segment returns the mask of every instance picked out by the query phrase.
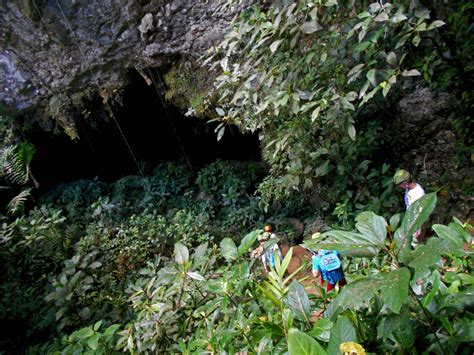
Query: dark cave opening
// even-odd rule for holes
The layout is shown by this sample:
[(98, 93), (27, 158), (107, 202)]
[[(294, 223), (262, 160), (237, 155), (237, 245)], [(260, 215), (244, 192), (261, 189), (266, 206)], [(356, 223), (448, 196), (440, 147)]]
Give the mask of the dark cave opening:
[(117, 122), (107, 114), (103, 104), (98, 100), (94, 104), (88, 119), (78, 120), (77, 127), (80, 140), (72, 141), (66, 134), (53, 134), (38, 130), (30, 134), (28, 138), (36, 147), (37, 151), (33, 160), (32, 169), (41, 186), (41, 191), (45, 191), (60, 182), (97, 178), (103, 181), (115, 180), (124, 176), (140, 174), (135, 158), (141, 166), (153, 167), (164, 161), (183, 161), (195, 171), (204, 165), (219, 159), (223, 160), (256, 161), (260, 160), (260, 148), (257, 135), (242, 135), (236, 127), (228, 127), (222, 139), (218, 143), (214, 129), (216, 124), (209, 124), (204, 120), (192, 117), (187, 117), (175, 107), (165, 106), (153, 85), (149, 86), (138, 73), (132, 72), (130, 83), (124, 90), (122, 97), (122, 105), (113, 105), (112, 109)]

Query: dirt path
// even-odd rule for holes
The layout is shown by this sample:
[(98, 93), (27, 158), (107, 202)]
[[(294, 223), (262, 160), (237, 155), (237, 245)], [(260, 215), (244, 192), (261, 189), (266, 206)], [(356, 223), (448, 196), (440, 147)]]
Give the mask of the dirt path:
[[(319, 280), (315, 279), (312, 274), (310, 267), (311, 263), (311, 254), (307, 250), (300, 246), (293, 246), (293, 255), (288, 267), (288, 273), (290, 274), (294, 272), (299, 266), (303, 264), (307, 266), (302, 269), (296, 276), (296, 279), (300, 280), (303, 279), (301, 282), (305, 288), (308, 294), (314, 294), (318, 295), (319, 293), (314, 286)], [(286, 255), (290, 247), (286, 245), (282, 245), (282, 251), (283, 255)]]

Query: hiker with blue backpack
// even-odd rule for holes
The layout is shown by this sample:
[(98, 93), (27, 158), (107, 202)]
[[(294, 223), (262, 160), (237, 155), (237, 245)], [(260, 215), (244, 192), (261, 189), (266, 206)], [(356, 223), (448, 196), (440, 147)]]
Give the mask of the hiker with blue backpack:
[(334, 250), (321, 250), (315, 251), (311, 251), (313, 255), (312, 260), (312, 271), (315, 278), (321, 277), (321, 286), (324, 286), (324, 282), (327, 282), (326, 292), (328, 292), (334, 288), (337, 283), (341, 287), (347, 284), (343, 271), (342, 266), (341, 260), (341, 256), (339, 252)]

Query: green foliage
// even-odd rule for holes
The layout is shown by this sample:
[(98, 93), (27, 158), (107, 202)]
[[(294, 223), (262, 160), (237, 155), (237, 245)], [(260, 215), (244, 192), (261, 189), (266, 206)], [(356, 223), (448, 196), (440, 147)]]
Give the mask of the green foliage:
[[(22, 211), (25, 203), (30, 194), (31, 188), (25, 187), (31, 176), (30, 165), (36, 148), (31, 144), (27, 142), (24, 142), (17, 145), (3, 147), (3, 149), (0, 153), (0, 178), (3, 178), (9, 186), (7, 187), (12, 189), (11, 183), (22, 186), (22, 190), (10, 200), (7, 206), (7, 210), (12, 214)], [(8, 188), (4, 186), (1, 186), (1, 188)]]
[[(43, 199), (41, 208), (33, 210), (30, 214), (2, 224), (0, 231), (1, 281), (0, 317), (5, 320), (22, 319), (32, 333), (47, 331), (58, 336), (59, 346), (86, 346), (84, 342), (62, 337), (90, 324), (102, 320), (108, 324), (116, 323), (125, 324), (133, 314), (125, 292), (130, 282), (138, 279), (140, 270), (151, 260), (162, 257), (165, 261), (176, 242), (185, 243), (200, 255), (194, 265), (206, 262), (201, 242), (219, 241), (225, 237), (231, 237), (240, 245), (237, 251), (238, 258), (242, 258), (256, 238), (256, 233), (247, 234), (248, 229), (261, 224), (262, 220), (257, 197), (249, 195), (260, 174), (260, 167), (256, 164), (238, 163), (239, 168), (232, 169), (232, 176), (220, 184), (220, 191), (214, 191), (216, 198), (208, 199), (193, 182), (195, 178), (184, 164), (167, 163), (159, 166), (151, 177), (143, 178), (124, 178), (115, 183), (83, 180), (60, 186)], [(231, 204), (218, 193), (231, 190), (239, 192), (239, 197), (234, 197)], [(237, 163), (219, 162), (213, 168), (222, 172)], [(52, 208), (51, 204), (62, 209), (63, 213)], [(190, 277), (197, 277), (191, 272)]]
[(323, 355), (328, 354), (318, 343), (315, 339), (308, 335), (294, 328), (289, 329), (288, 344), (288, 350), (289, 354), (300, 354), (319, 355)]
[[(351, 214), (366, 208), (389, 208), (393, 202), (383, 198), (376, 201), (372, 196), (381, 196), (383, 191), (370, 191), (380, 185), (378, 166), (367, 169), (371, 159), (381, 141), (377, 127), (381, 125), (370, 116), (378, 102), (383, 102), (388, 93), (405, 77), (419, 76), (420, 72), (412, 67), (413, 50), (420, 45), (422, 37), (445, 23), (430, 19), (429, 10), (420, 4), (407, 1), (388, 3), (317, 1), (279, 4), (264, 9), (255, 6), (236, 19), (231, 30), (226, 37), (203, 63), (212, 63), (211, 68), (219, 68), (221, 75), (215, 79), (216, 90), (220, 95), (218, 111), (221, 122), (235, 124), (243, 131), (258, 131), (263, 148), (262, 155), (271, 168), (271, 176), (261, 188), (264, 203), (298, 191), (318, 188), (333, 206), (340, 201), (336, 215), (344, 222), (351, 218)], [(382, 188), (389, 188), (386, 180)]]
[(91, 180), (80, 180), (75, 182), (66, 184), (61, 184), (40, 200), (41, 203), (46, 204), (53, 204), (63, 210), (69, 221), (76, 223), (80, 223), (86, 220), (92, 216), (91, 205), (107, 192), (108, 188), (107, 184), (99, 181)]
[[(472, 344), (472, 300), (474, 280), (472, 273), (472, 236), (467, 230), (468, 226), (456, 220), (448, 225), (433, 225), (436, 235), (414, 249), (401, 247), (428, 217), (436, 201), (435, 195), (429, 194), (419, 200), (401, 218), (392, 218), (389, 222), (372, 212), (363, 212), (356, 219), (356, 232), (330, 231), (324, 233), (321, 241), (308, 242), (309, 247), (337, 249), (350, 260), (346, 274), (349, 284), (338, 293), (333, 291), (327, 295), (308, 295), (305, 289), (306, 282), (296, 280), (304, 264), (290, 275), (288, 271), (293, 252), (291, 248), (281, 261), (276, 255), (275, 268), (263, 277), (260, 264), (247, 255), (261, 232), (214, 235), (216, 244), (211, 239), (214, 221), (209, 214), (200, 225), (198, 209), (175, 209), (165, 215), (146, 209), (117, 223), (101, 211), (90, 219), (79, 240), (60, 245), (66, 221), (59, 213), (45, 207), (2, 227), (2, 285), (1, 318), (28, 316), (33, 311), (31, 329), (47, 329), (53, 335), (43, 343), (30, 348), (30, 352), (66, 353), (81, 352), (111, 353), (115, 351), (161, 353), (236, 352), (240, 351), (278, 353), (335, 353), (347, 342), (357, 342), (369, 351), (380, 353), (394, 351), (426, 351), (455, 353)], [(325, 310), (326, 318), (315, 319), (314, 312)], [(207, 231), (208, 235), (201, 245), (196, 241)], [(124, 192), (129, 187), (120, 185)], [(132, 189), (137, 185), (131, 179)]]
[(117, 340), (117, 332), (120, 328), (120, 324), (114, 324), (104, 329), (103, 320), (96, 322), (93, 326), (89, 326), (76, 331), (69, 335), (65, 335), (60, 339), (58, 339), (54, 342), (47, 343), (39, 346), (34, 346), (29, 349), (29, 353), (77, 353), (92, 352), (95, 354), (107, 354), (114, 353)]
[(21, 321), (30, 329), (41, 329), (49, 322), (44, 300), (49, 275), (53, 275), (61, 269), (61, 264), (67, 257), (72, 248), (72, 240), (65, 230), (65, 219), (60, 212), (52, 209), (43, 208), (30, 211), (29, 215), (19, 217), (11, 222), (3, 221), (0, 230), (0, 319), (7, 321)]
[(189, 112), (194, 116), (199, 117), (205, 117), (206, 113), (206, 107), (205, 102), (206, 98), (203, 94), (209, 91), (209, 86), (212, 80), (209, 80), (209, 72), (189, 62), (186, 62), (172, 67), (163, 77), (167, 87), (165, 98), (170, 101), (176, 106)]
[[(472, 237), (459, 221), (446, 226), (438, 225), (432, 226), (438, 236), (433, 236), (423, 245), (417, 245), (413, 251), (411, 244), (412, 234), (426, 221), (436, 202), (436, 195), (428, 194), (416, 202), (406, 213), (399, 228), (386, 234), (388, 224), (383, 218), (372, 213), (365, 212), (358, 216), (356, 227), (359, 232), (331, 231), (324, 234), (325, 240), (320, 242), (308, 241), (307, 245), (314, 249), (338, 249), (343, 255), (360, 256), (370, 255), (376, 258), (367, 273), (358, 273), (354, 280), (347, 285), (328, 307), (327, 313), (331, 320), (335, 320), (337, 316), (350, 310), (358, 315), (359, 321), (356, 325), (363, 342), (373, 342), (379, 352), (389, 350), (400, 349), (411, 350), (413, 346), (430, 351), (453, 353), (464, 346), (469, 336), (459, 328), (457, 334), (450, 326), (452, 322), (459, 324), (468, 324), (472, 318), (472, 300), (466, 302), (466, 296), (472, 293)], [(447, 320), (444, 300), (453, 300), (452, 309), (462, 320)], [(377, 339), (383, 339), (383, 344), (378, 343), (364, 327), (364, 322), (369, 330), (371, 324), (378, 327)], [(468, 311), (461, 316), (461, 307)], [(418, 345), (414, 345), (416, 335)]]

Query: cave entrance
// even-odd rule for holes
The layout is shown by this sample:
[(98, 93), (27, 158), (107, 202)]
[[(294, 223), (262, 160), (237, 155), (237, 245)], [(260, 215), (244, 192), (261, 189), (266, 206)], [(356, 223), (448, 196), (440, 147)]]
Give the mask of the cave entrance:
[(119, 129), (121, 129), (136, 159), (144, 168), (153, 167), (164, 161), (183, 161), (196, 171), (204, 165), (219, 159), (223, 160), (256, 161), (260, 160), (260, 147), (257, 135), (242, 135), (236, 127), (230, 127), (218, 143), (214, 130), (216, 125), (209, 124), (204, 120), (192, 117), (187, 117), (175, 107), (165, 106), (153, 85), (148, 86), (145, 81), (137, 72), (132, 72), (130, 83), (124, 90), (122, 97), (122, 105), (114, 105), (113, 109), (118, 125), (107, 114), (101, 102), (97, 101), (90, 112), (89, 118), (76, 123), (80, 139), (74, 142), (64, 134), (53, 135), (37, 131), (28, 138), (38, 148), (33, 163), (33, 169), (44, 190), (60, 182), (97, 178), (106, 181), (115, 180), (123, 176), (139, 174), (138, 168)]

